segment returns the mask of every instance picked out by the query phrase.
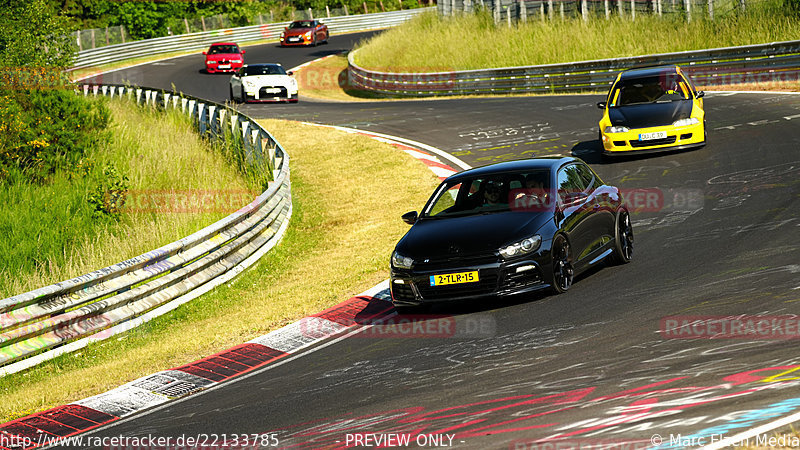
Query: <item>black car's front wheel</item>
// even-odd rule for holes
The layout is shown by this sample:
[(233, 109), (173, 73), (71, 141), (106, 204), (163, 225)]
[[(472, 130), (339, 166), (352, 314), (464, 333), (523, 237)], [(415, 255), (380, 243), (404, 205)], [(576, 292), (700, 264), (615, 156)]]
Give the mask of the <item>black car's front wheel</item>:
[(619, 264), (624, 264), (628, 263), (632, 260), (634, 239), (633, 234), (633, 230), (628, 211), (623, 209), (617, 215), (615, 230), (615, 234), (614, 261)]
[(564, 236), (559, 234), (554, 238), (551, 250), (552, 260), (552, 267), (551, 288), (554, 293), (558, 294), (566, 292), (572, 286), (574, 275), (574, 269), (572, 263), (571, 249), (569, 243)]

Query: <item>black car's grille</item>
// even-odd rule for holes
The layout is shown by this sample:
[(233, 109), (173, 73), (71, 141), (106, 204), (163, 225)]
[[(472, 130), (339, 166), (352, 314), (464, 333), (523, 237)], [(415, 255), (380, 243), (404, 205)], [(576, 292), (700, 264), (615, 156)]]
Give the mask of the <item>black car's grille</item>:
[(543, 283), (542, 282), (542, 278), (539, 270), (530, 270), (519, 273), (511, 273), (507, 274), (503, 283), (502, 289), (519, 289)]
[(415, 263), (414, 270), (422, 272), (444, 270), (457, 270), (489, 264), (494, 264), (499, 262), (499, 257), (494, 253), (479, 254), (463, 256), (454, 256), (443, 258), (431, 259), (427, 261), (419, 261)]
[(629, 141), (631, 146), (632, 147), (636, 148), (649, 146), (662, 145), (673, 144), (676, 140), (676, 136), (673, 135), (663, 139), (643, 140), (645, 141), (633, 140)]
[[(286, 88), (282, 86), (277, 86), (275, 87), (262, 87), (259, 92), (259, 98), (282, 97), (288, 97), (288, 93)], [(267, 92), (267, 89), (274, 89), (276, 88), (280, 89), (280, 92), (277, 93), (273, 92)]]
[(490, 271), (482, 270), (478, 272), (480, 281), (472, 283), (466, 283), (438, 286), (432, 286), (428, 283), (421, 282), (417, 283), (417, 287), (420, 293), (425, 300), (437, 300), (480, 295), (489, 294), (497, 290), (498, 277), (496, 271)]
[(406, 284), (392, 283), (391, 288), (392, 298), (397, 301), (406, 302), (413, 302), (415, 299), (414, 294), (412, 288), (410, 284)]

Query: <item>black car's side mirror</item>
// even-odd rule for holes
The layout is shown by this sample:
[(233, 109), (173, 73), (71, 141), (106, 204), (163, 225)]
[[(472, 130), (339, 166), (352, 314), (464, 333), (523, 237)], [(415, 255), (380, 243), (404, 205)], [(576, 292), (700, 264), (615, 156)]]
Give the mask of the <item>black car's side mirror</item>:
[(416, 211), (413, 211), (406, 213), (401, 216), (403, 221), (408, 224), (412, 225), (417, 221), (418, 217), (418, 213)]
[(704, 97), (705, 93), (704, 91), (698, 91), (696, 94), (696, 98), (700, 98)]
[(606, 106), (606, 102), (599, 102), (598, 101), (597, 106), (599, 109), (604, 109)]
[(292, 71), (288, 71), (286, 72), (288, 76), (291, 76), (295, 73)]

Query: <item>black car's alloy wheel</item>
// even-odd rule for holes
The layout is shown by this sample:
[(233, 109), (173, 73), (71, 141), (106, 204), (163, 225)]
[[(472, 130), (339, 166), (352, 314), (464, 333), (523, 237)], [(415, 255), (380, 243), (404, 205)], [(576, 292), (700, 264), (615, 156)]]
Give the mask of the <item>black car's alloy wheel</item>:
[(572, 262), (570, 246), (566, 239), (563, 235), (559, 235), (554, 239), (551, 252), (553, 261), (552, 268), (553, 271), (551, 287), (556, 294), (565, 292), (570, 288), (573, 282), (574, 274), (574, 270)]
[(615, 238), (614, 259), (616, 263), (624, 264), (631, 261), (633, 254), (633, 245), (634, 241), (633, 230), (630, 219), (629, 214), (626, 210), (622, 210), (617, 216)]

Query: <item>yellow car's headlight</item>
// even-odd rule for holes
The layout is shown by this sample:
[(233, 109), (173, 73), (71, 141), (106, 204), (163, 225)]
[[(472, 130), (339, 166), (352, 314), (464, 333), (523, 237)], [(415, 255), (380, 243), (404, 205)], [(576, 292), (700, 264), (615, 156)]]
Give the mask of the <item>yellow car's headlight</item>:
[(607, 126), (604, 131), (606, 133), (623, 133), (628, 132), (630, 131), (628, 127), (622, 126)]
[(686, 119), (681, 119), (674, 122), (673, 126), (679, 127), (684, 126), (694, 125), (699, 123), (699, 119), (695, 118), (684, 118)]

